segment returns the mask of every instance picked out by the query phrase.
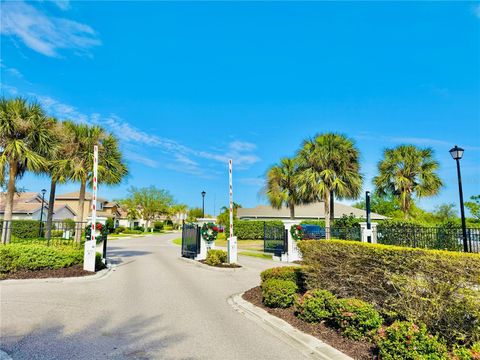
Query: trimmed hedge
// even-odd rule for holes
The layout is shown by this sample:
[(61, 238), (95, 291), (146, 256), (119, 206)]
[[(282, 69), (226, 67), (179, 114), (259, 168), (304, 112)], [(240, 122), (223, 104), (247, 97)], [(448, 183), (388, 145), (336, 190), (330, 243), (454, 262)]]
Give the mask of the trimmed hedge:
[(295, 306), (296, 316), (305, 321), (312, 323), (318, 323), (326, 320), (330, 320), (332, 316), (332, 312), (337, 303), (337, 299), (330, 291), (316, 289), (308, 291), (301, 297), (297, 299)]
[(450, 344), (459, 343), (470, 343), (480, 340), (480, 255), (444, 251), (419, 249), (344, 241), (301, 241), (297, 244), (303, 256), (306, 285), (308, 289), (325, 289), (342, 298), (354, 297), (371, 303), (391, 320), (404, 319), (418, 323), (425, 323), (431, 333), (442, 335)]
[[(283, 222), (278, 220), (267, 221), (251, 220), (234, 220), (234, 228), (235, 236), (237, 236), (238, 240), (264, 240), (264, 226), (265, 222), (268, 226), (275, 226), (281, 229), (285, 229)], [(229, 224), (226, 224), (225, 229), (229, 229)]]
[[(10, 223), (11, 228), (11, 232), (12, 236), (22, 239), (30, 239), (39, 237), (40, 226), (40, 222), (35, 220), (14, 220)], [(3, 225), (3, 221), (0, 221), (0, 231), (2, 231)]]
[(0, 247), (0, 274), (6, 274), (21, 270), (57, 269), (79, 264), (83, 262), (83, 248), (74, 248), (66, 246), (58, 247), (49, 246), (34, 244), (9, 244)]
[(292, 281), (288, 280), (272, 279), (264, 281), (261, 287), (262, 291), (262, 300), (265, 305), (269, 307), (276, 308), (287, 308), (294, 304), (295, 299), (298, 289), (297, 285)]

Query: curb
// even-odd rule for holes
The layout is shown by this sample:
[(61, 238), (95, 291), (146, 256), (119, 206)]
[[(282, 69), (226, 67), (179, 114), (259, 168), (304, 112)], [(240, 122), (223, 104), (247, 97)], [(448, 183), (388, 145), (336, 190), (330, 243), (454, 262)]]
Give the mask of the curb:
[(242, 298), (243, 293), (229, 296), (227, 301), (236, 311), (256, 322), (263, 328), (295, 348), (303, 353), (307, 358), (322, 360), (353, 360), (352, 358), (313, 336), (305, 333), (295, 328), (285, 321), (250, 303)]
[[(111, 272), (115, 270), (115, 266), (110, 266), (105, 269), (98, 271), (95, 275), (91, 275), (76, 277), (51, 278), (27, 279), (9, 279), (0, 281), (0, 285), (22, 285), (36, 283), (43, 283), (41, 282), (50, 283), (75, 282), (84, 281), (93, 281), (102, 279), (107, 277)], [(1, 357), (0, 360), (4, 360)]]
[(189, 263), (198, 267), (214, 271), (227, 272), (244, 271), (246, 267), (230, 268), (223, 268), (211, 266), (201, 263), (198, 261), (187, 258), (181, 257), (178, 258), (178, 259)]

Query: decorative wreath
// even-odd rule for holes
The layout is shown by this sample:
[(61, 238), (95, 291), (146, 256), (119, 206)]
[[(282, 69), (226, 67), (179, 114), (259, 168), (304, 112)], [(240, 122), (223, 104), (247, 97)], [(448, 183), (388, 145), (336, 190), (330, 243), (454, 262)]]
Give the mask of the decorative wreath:
[(297, 241), (299, 240), (303, 240), (304, 234), (304, 233), (303, 229), (301, 225), (292, 225), (290, 229), (290, 233), (291, 233), (293, 239)]
[[(100, 235), (96, 236), (96, 241), (102, 241), (106, 239), (109, 232), (107, 226), (97, 222), (95, 225), (95, 230), (100, 231)], [(86, 226), (85, 231), (85, 238), (88, 242), (91, 238), (91, 224), (90, 224)]]
[(210, 222), (211, 223), (204, 223), (201, 229), (201, 234), (204, 240), (208, 242), (214, 241), (217, 237), (219, 229), (215, 224)]

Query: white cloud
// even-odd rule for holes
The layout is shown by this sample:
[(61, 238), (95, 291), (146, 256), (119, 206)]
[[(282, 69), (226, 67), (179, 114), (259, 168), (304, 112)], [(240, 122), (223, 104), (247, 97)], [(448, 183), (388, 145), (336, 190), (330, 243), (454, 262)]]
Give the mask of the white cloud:
[(69, 0), (52, 0), (53, 3), (60, 9), (64, 11), (70, 9), (70, 4)]
[(90, 122), (88, 116), (80, 112), (74, 107), (63, 103), (53, 98), (48, 96), (40, 95), (33, 93), (29, 93), (27, 94), (38, 101), (44, 109), (49, 115), (57, 117), (61, 120), (70, 120), (83, 123), (87, 123)]
[(265, 184), (265, 180), (261, 178), (240, 178), (239, 177), (238, 182), (244, 185), (250, 186), (259, 187), (263, 186)]
[(59, 56), (59, 50), (70, 49), (78, 53), (88, 54), (90, 48), (101, 44), (95, 31), (89, 26), (85, 24), (64, 18), (51, 16), (33, 6), (22, 1), (7, 1), (2, 3), (1, 22), (1, 34), (18, 38), (22, 40), (24, 44), (33, 50), (47, 56), (54, 57)]
[(153, 168), (158, 168), (159, 166), (158, 162), (154, 160), (140, 155), (134, 152), (128, 150), (123, 152), (126, 158), (130, 160), (144, 165)]
[(14, 96), (18, 94), (18, 92), (17, 88), (9, 85), (3, 84), (5, 83), (0, 83), (0, 90), (9, 94), (10, 95), (14, 95)]

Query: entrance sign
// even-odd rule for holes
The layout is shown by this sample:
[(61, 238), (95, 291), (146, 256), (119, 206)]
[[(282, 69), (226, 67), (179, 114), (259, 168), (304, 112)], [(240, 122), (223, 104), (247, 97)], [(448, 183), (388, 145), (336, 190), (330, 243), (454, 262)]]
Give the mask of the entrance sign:
[(93, 176), (92, 188), (91, 211), (91, 232), (90, 230), (91, 235), (90, 239), (86, 239), (85, 243), (84, 256), (84, 270), (94, 272), (95, 270), (96, 246), (96, 208), (97, 198), (98, 176), (98, 147), (96, 144), (94, 147)]
[(229, 163), (229, 196), (230, 208), (229, 227), (228, 250), (228, 263), (237, 263), (237, 237), (234, 236), (233, 229), (233, 190), (232, 167), (232, 161), (230, 158)]

